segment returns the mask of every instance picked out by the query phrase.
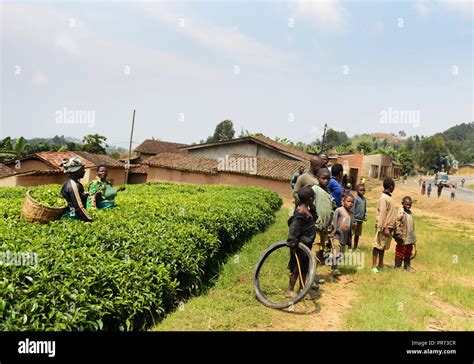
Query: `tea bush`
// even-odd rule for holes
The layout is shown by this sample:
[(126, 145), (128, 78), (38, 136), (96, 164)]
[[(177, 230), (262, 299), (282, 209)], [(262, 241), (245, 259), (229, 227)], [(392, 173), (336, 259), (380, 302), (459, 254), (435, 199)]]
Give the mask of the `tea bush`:
[[(95, 220), (90, 224), (63, 218), (43, 225), (20, 222), (18, 218), (27, 188), (21, 187), (0, 189), (0, 330), (139, 330), (148, 327), (174, 307), (180, 299), (198, 291), (206, 271), (219, 254), (227, 252), (270, 224), (282, 202), (277, 194), (257, 187), (213, 185), (180, 185), (162, 183), (156, 184), (130, 185), (116, 197), (117, 206), (107, 210), (89, 210)], [(35, 196), (45, 193), (51, 196), (61, 188), (57, 184), (32, 188)]]

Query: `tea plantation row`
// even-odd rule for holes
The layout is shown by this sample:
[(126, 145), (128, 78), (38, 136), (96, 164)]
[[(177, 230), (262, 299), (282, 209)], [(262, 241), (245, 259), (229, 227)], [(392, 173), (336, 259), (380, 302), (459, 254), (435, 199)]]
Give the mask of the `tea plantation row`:
[[(43, 225), (20, 222), (18, 218), (27, 188), (0, 188), (0, 330), (138, 330), (147, 328), (175, 306), (179, 300), (199, 291), (205, 274), (218, 265), (218, 257), (263, 229), (273, 221), (275, 212), (283, 203), (277, 194), (255, 187), (158, 184), (128, 185), (127, 190), (118, 194), (116, 208), (102, 211), (91, 211), (94, 221), (90, 223), (62, 219)], [(29, 265), (18, 265), (20, 257), (18, 253), (29, 254)], [(59, 190), (60, 186), (43, 186), (38, 188), (54, 188)]]

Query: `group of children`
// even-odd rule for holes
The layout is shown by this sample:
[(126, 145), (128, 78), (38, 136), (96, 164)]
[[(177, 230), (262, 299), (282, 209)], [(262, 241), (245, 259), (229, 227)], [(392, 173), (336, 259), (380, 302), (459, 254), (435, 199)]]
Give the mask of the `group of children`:
[[(348, 250), (358, 252), (359, 239), (362, 233), (362, 225), (367, 219), (365, 191), (365, 184), (361, 183), (355, 187), (355, 195), (344, 189), (341, 184), (343, 175), (343, 167), (339, 164), (328, 166), (327, 154), (323, 154), (313, 157), (310, 161), (310, 169), (305, 173), (301, 173), (294, 185), (293, 195), (295, 199), (295, 208), (293, 216), (288, 220), (289, 232), (287, 243), (291, 248), (290, 261), (288, 265), (290, 276), (287, 295), (291, 298), (294, 294), (294, 287), (298, 277), (298, 266), (295, 259), (295, 253), (300, 259), (300, 268), (305, 281), (308, 265), (303, 256), (298, 253), (297, 245), (300, 241), (311, 249), (320, 263), (331, 265), (333, 277), (341, 274), (337, 265), (340, 256)], [(390, 248), (392, 237), (397, 242), (395, 262), (395, 267), (400, 268), (403, 262), (406, 270), (411, 270), (410, 263), (413, 246), (416, 242), (413, 216), (411, 212), (412, 199), (408, 196), (403, 198), (401, 211), (397, 212), (391, 195), (395, 187), (394, 179), (386, 178), (383, 182), (384, 190), (378, 202), (376, 213), (376, 234), (372, 254), (372, 272), (377, 273), (384, 268), (384, 252)], [(321, 283), (325, 281), (316, 277), (312, 287), (318, 289), (317, 283)], [(319, 235), (318, 241), (314, 244), (317, 235)]]

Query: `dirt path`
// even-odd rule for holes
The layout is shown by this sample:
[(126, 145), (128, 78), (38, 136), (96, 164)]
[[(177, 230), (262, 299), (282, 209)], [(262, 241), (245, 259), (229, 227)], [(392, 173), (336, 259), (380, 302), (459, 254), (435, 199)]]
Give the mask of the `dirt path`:
[[(273, 310), (270, 324), (251, 329), (253, 330), (288, 331), (338, 331), (345, 330), (344, 321), (344, 314), (351, 308), (354, 301), (357, 297), (357, 275), (344, 275), (337, 281), (332, 278), (328, 267), (318, 267), (318, 274), (326, 280), (312, 300), (307, 298), (303, 303), (298, 303), (291, 311), (285, 310), (281, 311)], [(395, 200), (401, 200), (406, 194), (416, 198), (416, 206), (413, 211), (419, 216), (425, 216), (432, 219), (432, 223), (444, 228), (449, 225), (451, 230), (457, 230), (456, 224), (474, 221), (474, 213), (472, 207), (460, 201), (451, 201), (444, 199), (429, 198), (419, 195), (419, 191), (409, 186), (399, 184), (393, 195)], [(472, 319), (473, 313), (468, 314), (454, 305), (450, 304), (433, 294), (429, 298), (433, 307), (446, 314), (447, 320), (432, 319), (425, 329), (432, 331), (441, 331), (449, 329), (449, 319), (466, 320)], [(367, 195), (369, 201), (376, 201), (383, 190), (379, 187), (373, 187)], [(370, 245), (372, 238), (367, 229), (361, 238), (360, 245)], [(291, 197), (284, 198), (284, 207), (291, 208), (293, 203)], [(373, 207), (367, 211), (371, 214), (375, 213)], [(466, 282), (469, 287), (472, 282)]]

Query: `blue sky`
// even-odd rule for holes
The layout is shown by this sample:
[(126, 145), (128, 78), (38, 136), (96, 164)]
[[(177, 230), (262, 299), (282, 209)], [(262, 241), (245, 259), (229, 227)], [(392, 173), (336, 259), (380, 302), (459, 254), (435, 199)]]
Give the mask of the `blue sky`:
[[(80, 138), (91, 133), (107, 135), (110, 145), (127, 146), (132, 110), (137, 109), (134, 143), (151, 137), (185, 143), (197, 142), (211, 134), (216, 124), (225, 119), (233, 120), (237, 135), (241, 129), (308, 142), (320, 137), (324, 123), (350, 134), (379, 131), (429, 135), (459, 123), (473, 121), (473, 15), (472, 2), (442, 1), (381, 1), (205, 2), (81, 2), (2, 2), (1, 73), (1, 121), (0, 136), (48, 137), (57, 134)], [(405, 110), (418, 113), (418, 119), (381, 123), (381, 114), (388, 110), (401, 115)], [(94, 116), (87, 124), (80, 120), (76, 112), (83, 110)], [(73, 112), (71, 123), (58, 122), (57, 114), (64, 115)]]

